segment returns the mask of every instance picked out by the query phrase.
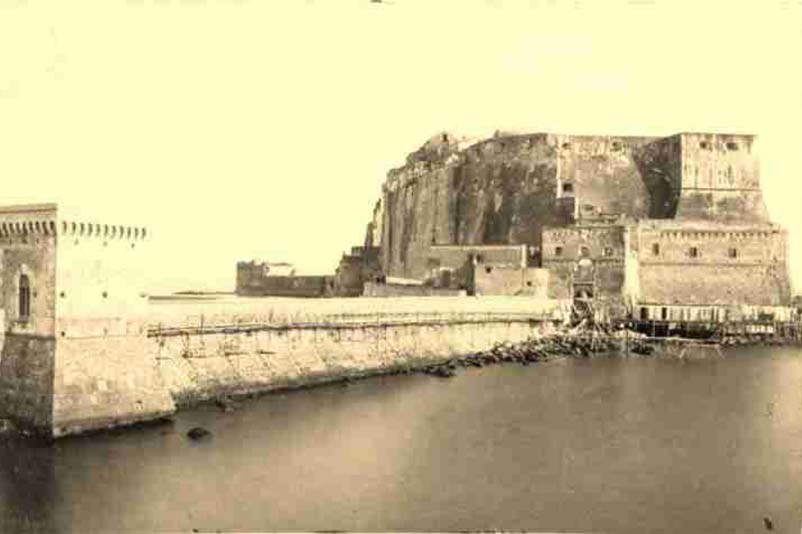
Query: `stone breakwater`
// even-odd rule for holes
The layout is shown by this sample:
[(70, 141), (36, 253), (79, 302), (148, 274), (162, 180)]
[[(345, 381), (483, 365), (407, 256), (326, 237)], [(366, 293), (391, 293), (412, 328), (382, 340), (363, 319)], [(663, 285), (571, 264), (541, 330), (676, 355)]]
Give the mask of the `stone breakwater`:
[(474, 355), (488, 353), (505, 343), (517, 344), (552, 335), (558, 328), (553, 322), (499, 317), (479, 320), (455, 320), (436, 323), (418, 322), (374, 324), (316, 324), (279, 328), (262, 326), (163, 331), (152, 332), (149, 338), (156, 366), (163, 385), (179, 406), (224, 396), (239, 396), (276, 390), (298, 388), (374, 375), (404, 373), (458, 361), (473, 361)]
[(593, 334), (557, 330), (550, 335), (532, 337), (520, 343), (512, 343), (506, 342), (497, 344), (491, 349), (466, 356), (462, 358), (453, 358), (447, 361), (423, 367), (419, 371), (436, 376), (447, 378), (455, 375), (458, 368), (477, 367), (501, 363), (519, 363), (523, 365), (565, 357), (586, 358), (596, 355), (618, 353), (627, 349), (627, 343), (630, 354), (647, 355), (654, 353), (654, 347), (636, 338), (629, 340), (611, 333)]

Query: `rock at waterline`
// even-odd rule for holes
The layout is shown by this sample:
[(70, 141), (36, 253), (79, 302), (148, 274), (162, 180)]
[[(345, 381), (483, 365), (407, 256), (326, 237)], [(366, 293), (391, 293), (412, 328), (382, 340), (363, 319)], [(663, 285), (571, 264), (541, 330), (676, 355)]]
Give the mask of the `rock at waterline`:
[(193, 440), (198, 440), (208, 436), (211, 436), (211, 432), (210, 432), (204, 428), (200, 427), (194, 427), (187, 432), (187, 437)]
[(236, 406), (232, 400), (227, 397), (219, 397), (215, 399), (215, 403), (219, 409), (225, 412), (233, 412)]

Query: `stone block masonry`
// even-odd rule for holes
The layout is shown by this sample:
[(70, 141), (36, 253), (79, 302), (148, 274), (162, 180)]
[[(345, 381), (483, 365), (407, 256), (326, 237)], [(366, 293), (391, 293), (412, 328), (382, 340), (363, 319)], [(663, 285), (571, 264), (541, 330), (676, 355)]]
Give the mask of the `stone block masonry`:
[(404, 297), (382, 299), (379, 307), (374, 299), (235, 299), (218, 303), (201, 301), (151, 303), (146, 316), (100, 318), (75, 315), (59, 318), (55, 337), (7, 333), (0, 365), (0, 418), (9, 418), (20, 428), (48, 437), (60, 437), (168, 417), (177, 407), (224, 395), (236, 395), (297, 387), (423, 366), (487, 350), (501, 342), (520, 342), (535, 334), (549, 332), (560, 313), (555, 302), (526, 298), (489, 299)]
[(234, 395), (312, 385), (346, 378), (386, 373), (406, 368), (415, 368), (486, 350), (501, 342), (518, 342), (552, 329), (551, 316), (505, 313), (482, 316), (454, 313), (447, 316), (397, 316), (388, 321), (379, 314), (356, 321), (345, 320), (289, 325), (248, 324), (228, 325), (206, 323), (172, 328), (152, 328), (148, 335), (149, 349), (155, 356), (160, 376), (173, 399), (181, 406), (221, 395)]

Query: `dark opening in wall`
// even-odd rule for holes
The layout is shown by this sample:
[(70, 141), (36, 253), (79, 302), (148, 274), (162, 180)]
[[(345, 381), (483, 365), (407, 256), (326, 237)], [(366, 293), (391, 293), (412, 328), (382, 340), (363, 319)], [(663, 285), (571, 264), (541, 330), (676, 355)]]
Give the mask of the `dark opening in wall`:
[(658, 256), (660, 253), (660, 246), (658, 243), (654, 243), (653, 245), (652, 243), (652, 253), (653, 255)]
[(527, 281), (526, 284), (529, 288), (530, 287), (532, 286), (532, 282), (531, 281)]
[(699, 256), (699, 251), (698, 247), (690, 247), (689, 251), (689, 255), (691, 258), (695, 258)]
[(25, 274), (21, 274), (19, 278), (19, 321), (27, 321), (30, 316), (30, 284), (29, 277)]
[(573, 184), (569, 182), (562, 184), (562, 192), (565, 193), (573, 193)]
[(699, 145), (700, 147), (701, 148), (706, 150), (709, 149), (709, 143), (708, 143), (705, 141), (701, 141)]
[(555, 249), (555, 256), (562, 256), (563, 252), (563, 247), (561, 246), (556, 246)]
[(492, 267), (489, 267), (489, 266), (485, 268), (485, 272), (489, 274), (492, 273)]
[(582, 246), (580, 249), (580, 253), (582, 257), (587, 257), (590, 255), (590, 251), (588, 247), (586, 246)]
[(736, 248), (731, 248), (728, 250), (728, 254), (729, 258), (733, 258), (734, 259), (738, 257), (738, 252)]
[(734, 151), (738, 150), (738, 144), (734, 142), (727, 142), (726, 144), (726, 148), (729, 150)]
[(604, 256), (608, 257), (613, 255), (613, 249), (610, 247), (605, 247), (603, 252)]
[(570, 143), (566, 142), (565, 142), (561, 145), (563, 149), (567, 149), (571, 147)]
[(668, 316), (667, 309), (666, 307), (662, 307), (661, 310), (661, 319), (663, 320), (667, 320)]

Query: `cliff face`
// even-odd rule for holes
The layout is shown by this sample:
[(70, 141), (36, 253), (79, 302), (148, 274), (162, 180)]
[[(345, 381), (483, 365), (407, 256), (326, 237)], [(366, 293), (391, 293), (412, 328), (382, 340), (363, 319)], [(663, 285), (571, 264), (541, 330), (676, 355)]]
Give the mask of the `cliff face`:
[(591, 218), (611, 214), (623, 214), (645, 218), (653, 208), (642, 161), (647, 159), (652, 167), (665, 167), (674, 161), (668, 158), (648, 157), (655, 149), (650, 147), (651, 138), (561, 136), (542, 134), (500, 136), (484, 140), (465, 148), (447, 134), (434, 138), (408, 157), (406, 165), (390, 172), (383, 191), (382, 264), (388, 277), (423, 278), (427, 271), (428, 247), (432, 245), (523, 244), (540, 246), (543, 227), (567, 225), (578, 218)]

